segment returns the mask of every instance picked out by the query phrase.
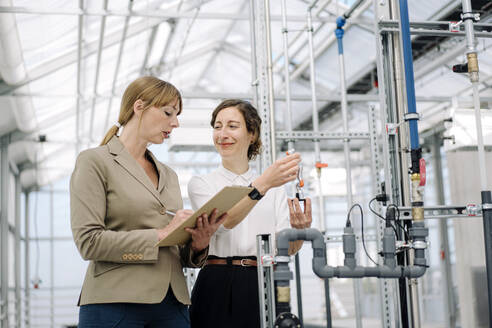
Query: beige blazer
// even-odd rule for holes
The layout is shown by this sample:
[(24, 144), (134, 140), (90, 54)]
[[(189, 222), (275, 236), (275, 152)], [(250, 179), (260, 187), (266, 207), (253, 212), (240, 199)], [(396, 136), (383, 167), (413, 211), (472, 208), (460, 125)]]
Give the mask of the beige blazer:
[(190, 246), (154, 247), (158, 240), (156, 229), (166, 226), (173, 217), (165, 213), (166, 209), (173, 211), (182, 208), (182, 200), (177, 175), (172, 169), (159, 162), (149, 150), (148, 153), (155, 163), (159, 174), (159, 182), (157, 190), (143, 169), (124, 147), (117, 137), (113, 137), (107, 145), (83, 151), (79, 154), (70, 183), (71, 226), (75, 243), (83, 259), (90, 260), (79, 300), (79, 305), (98, 303), (126, 302), (135, 303), (158, 303), (162, 301), (170, 286), (178, 300), (185, 304), (191, 304), (182, 268), (183, 266), (198, 267), (204, 264), (209, 248), (199, 254), (193, 254)]

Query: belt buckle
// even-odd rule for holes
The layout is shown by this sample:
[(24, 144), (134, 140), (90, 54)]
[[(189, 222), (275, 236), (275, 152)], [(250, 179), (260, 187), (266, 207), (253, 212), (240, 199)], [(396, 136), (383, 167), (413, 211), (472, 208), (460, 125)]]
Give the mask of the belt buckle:
[(240, 261), (240, 265), (244, 267), (249, 267), (252, 265), (247, 264), (246, 265), (244, 261), (248, 260), (246, 259), (241, 259)]

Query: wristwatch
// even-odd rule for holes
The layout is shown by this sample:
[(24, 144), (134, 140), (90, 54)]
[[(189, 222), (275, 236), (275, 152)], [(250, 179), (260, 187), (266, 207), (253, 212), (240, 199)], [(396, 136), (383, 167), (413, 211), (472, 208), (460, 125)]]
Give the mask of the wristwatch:
[(254, 187), (253, 187), (251, 183), (250, 183), (248, 187), (252, 187), (254, 189), (247, 195), (253, 200), (259, 200), (264, 196)]

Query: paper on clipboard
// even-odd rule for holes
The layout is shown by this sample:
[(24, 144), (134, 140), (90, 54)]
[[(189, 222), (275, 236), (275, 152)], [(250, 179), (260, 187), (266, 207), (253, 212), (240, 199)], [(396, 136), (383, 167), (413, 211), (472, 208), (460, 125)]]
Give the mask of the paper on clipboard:
[(210, 215), (214, 208), (217, 208), (217, 215), (219, 216), (231, 209), (236, 204), (254, 189), (250, 187), (238, 186), (226, 186), (207, 202), (185, 221), (167, 236), (156, 244), (157, 247), (180, 245), (186, 244), (191, 237), (189, 233), (184, 230), (187, 227), (195, 227), (197, 219), (201, 214), (206, 213)]

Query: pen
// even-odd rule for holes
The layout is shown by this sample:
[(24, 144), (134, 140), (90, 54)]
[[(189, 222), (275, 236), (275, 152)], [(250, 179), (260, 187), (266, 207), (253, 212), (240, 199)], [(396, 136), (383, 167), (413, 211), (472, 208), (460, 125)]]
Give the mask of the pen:
[(171, 211), (167, 210), (166, 210), (165, 213), (170, 215), (174, 216), (177, 214)]

